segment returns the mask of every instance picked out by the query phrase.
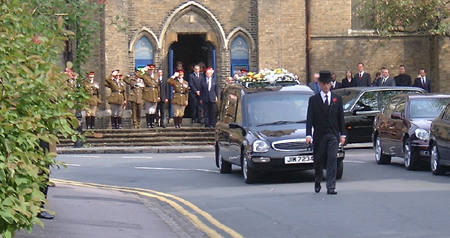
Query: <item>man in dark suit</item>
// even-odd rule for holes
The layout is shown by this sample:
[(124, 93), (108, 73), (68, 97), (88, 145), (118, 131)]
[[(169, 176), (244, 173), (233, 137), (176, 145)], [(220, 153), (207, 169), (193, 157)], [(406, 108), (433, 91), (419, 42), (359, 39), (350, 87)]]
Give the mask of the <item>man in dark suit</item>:
[(159, 126), (163, 128), (166, 128), (164, 120), (166, 115), (167, 115), (169, 99), (169, 87), (168, 82), (167, 84), (168, 79), (163, 77), (163, 72), (162, 70), (158, 70), (158, 80), (160, 84), (160, 101), (157, 106), (157, 121), (159, 121)]
[[(308, 106), (306, 134), (307, 135), (306, 142), (309, 144), (313, 143), (314, 153), (315, 185), (315, 192), (319, 193), (321, 188), (320, 183), (323, 178), (323, 169), (326, 162), (327, 172), (327, 194), (333, 195), (337, 194), (335, 189), (336, 185), (337, 155), (339, 144), (345, 144), (346, 139), (344, 125), (344, 118), (342, 98), (338, 95), (331, 92), (331, 73), (328, 71), (320, 71), (319, 84), (322, 90), (310, 98)], [(312, 134), (312, 128), (314, 128), (314, 134)]]
[(206, 68), (205, 80), (202, 81), (201, 88), (201, 99), (202, 97), (201, 103), (204, 105), (206, 121), (206, 127), (214, 128), (216, 124), (216, 119), (217, 103), (219, 92), (218, 84), (216, 80), (213, 76), (214, 70), (211, 68)]
[(190, 90), (191, 88), (189, 95), (189, 103), (191, 111), (192, 120), (193, 124), (195, 122), (200, 123), (202, 120), (202, 114), (200, 101), (201, 93), (201, 84), (203, 80), (204, 82), (204, 77), (202, 73), (200, 71), (200, 66), (195, 64), (194, 68), (194, 72), (190, 74), (189, 79), (188, 79)]
[(411, 86), (411, 79), (410, 75), (406, 74), (406, 69), (404, 65), (400, 65), (399, 70), (399, 75), (394, 78), (395, 80), (396, 86)]
[(315, 92), (313, 93), (317, 93), (320, 92), (320, 89), (318, 81), (319, 75), (320, 74), (316, 73), (314, 75), (313, 82), (310, 82), (308, 86)]
[(331, 90), (333, 90), (337, 89), (342, 88), (342, 83), (336, 81), (336, 74), (334, 73), (332, 74), (331, 87), (332, 85)]
[(389, 70), (385, 67), (384, 66), (381, 70), (381, 78), (380, 78), (374, 82), (374, 86), (382, 87), (395, 86), (396, 86), (395, 81), (394, 79), (390, 77), (389, 72)]
[(358, 68), (359, 72), (358, 73), (354, 75), (354, 79), (353, 80), (355, 81), (356, 87), (369, 87), (371, 84), (371, 78), (370, 74), (364, 71), (365, 66), (364, 66), (363, 62), (358, 64)]
[(428, 76), (427, 78), (426, 72), (424, 68), (422, 68), (419, 70), (419, 74), (417, 78), (416, 78), (413, 86), (416, 87), (418, 87), (424, 89), (426, 92), (431, 93), (431, 80)]

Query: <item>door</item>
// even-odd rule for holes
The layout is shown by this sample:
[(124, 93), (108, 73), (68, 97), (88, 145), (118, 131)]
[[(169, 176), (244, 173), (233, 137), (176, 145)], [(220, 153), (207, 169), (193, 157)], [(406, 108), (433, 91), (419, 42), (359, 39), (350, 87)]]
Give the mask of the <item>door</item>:
[(440, 159), (445, 160), (444, 164), (450, 165), (450, 106), (447, 106), (447, 107), (440, 122), (438, 126), (439, 129), (437, 137), (438, 137), (438, 145), (440, 145), (440, 148), (438, 148), (440, 153)]
[(352, 114), (349, 118), (347, 123), (349, 128), (348, 132), (349, 142), (370, 142), (372, 137), (373, 131), (373, 123), (376, 116), (379, 112), (378, 99), (378, 92), (374, 91), (370, 91), (368, 92), (364, 92), (356, 103), (353, 109)]
[(396, 113), (402, 118), (398, 118), (392, 119), (391, 117), (391, 122), (390, 126), (391, 132), (390, 144), (392, 152), (397, 155), (401, 155), (403, 152), (403, 144), (404, 144), (403, 140), (406, 130), (406, 98), (402, 98), (396, 106), (394, 113)]
[(239, 137), (237, 132), (243, 133), (240, 131), (242, 129), (230, 127), (230, 124), (236, 123), (236, 114), (239, 97), (235, 93), (228, 91), (224, 93), (224, 97), (221, 104), (220, 113), (221, 113), (219, 122), (216, 126), (218, 141), (220, 148), (222, 156), (227, 160), (234, 162), (236, 162), (236, 149), (236, 143), (239, 143), (235, 140)]
[[(171, 77), (174, 73), (174, 51), (172, 47), (169, 50), (169, 70), (169, 77)], [(174, 117), (174, 112), (173, 107), (171, 103), (169, 103), (169, 117), (172, 118)], [(169, 86), (169, 100), (171, 101), (173, 98), (173, 87), (171, 86)]]

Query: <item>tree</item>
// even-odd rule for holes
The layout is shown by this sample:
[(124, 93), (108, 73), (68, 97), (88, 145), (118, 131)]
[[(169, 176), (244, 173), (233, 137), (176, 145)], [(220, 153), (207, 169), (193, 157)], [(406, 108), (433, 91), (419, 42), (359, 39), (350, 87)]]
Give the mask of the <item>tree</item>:
[[(65, 0), (0, 0), (0, 68), (0, 235), (7, 238), (14, 236), (15, 231), (19, 229), (27, 229), (31, 231), (33, 224), (42, 224), (36, 216), (41, 210), (41, 202), (46, 202), (44, 196), (40, 190), (47, 182), (42, 173), (48, 174), (50, 166), (56, 165), (55, 154), (45, 153), (39, 145), (41, 141), (47, 142), (58, 141), (57, 135), (70, 136), (75, 141), (79, 136), (73, 128), (78, 127), (78, 121), (74, 116), (73, 110), (76, 106), (76, 100), (86, 100), (86, 95), (83, 90), (78, 90), (67, 83), (67, 77), (58, 65), (65, 47), (65, 42), (69, 40), (78, 40), (78, 48), (84, 52), (79, 55), (78, 66), (89, 53), (85, 48), (89, 48), (89, 43), (86, 39), (94, 30), (89, 23), (92, 19), (84, 16), (85, 12), (70, 8), (75, 4), (79, 8), (101, 9), (102, 5), (94, 1), (84, 0), (73, 1)], [(74, 24), (78, 24), (75, 32), (69, 31)]]
[(362, 0), (358, 12), (359, 15), (369, 27), (376, 30), (379, 35), (386, 36), (401, 32), (406, 33), (417, 33), (435, 36), (450, 36), (450, 23), (449, 19), (450, 11), (450, 0)]

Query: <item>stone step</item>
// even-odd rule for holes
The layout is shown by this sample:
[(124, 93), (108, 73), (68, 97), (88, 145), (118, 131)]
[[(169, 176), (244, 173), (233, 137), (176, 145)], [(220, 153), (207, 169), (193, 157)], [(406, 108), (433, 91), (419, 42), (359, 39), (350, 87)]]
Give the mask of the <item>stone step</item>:
[[(101, 147), (128, 147), (133, 148), (131, 147), (152, 146), (156, 147), (161, 146), (197, 146), (214, 145), (215, 141), (203, 141), (199, 142), (145, 142), (123, 143), (117, 142), (99, 143), (91, 144), (93, 143), (85, 143), (84, 147), (86, 148)], [(73, 148), (73, 144), (67, 144), (61, 145), (61, 144), (57, 146), (59, 147), (57, 148)]]

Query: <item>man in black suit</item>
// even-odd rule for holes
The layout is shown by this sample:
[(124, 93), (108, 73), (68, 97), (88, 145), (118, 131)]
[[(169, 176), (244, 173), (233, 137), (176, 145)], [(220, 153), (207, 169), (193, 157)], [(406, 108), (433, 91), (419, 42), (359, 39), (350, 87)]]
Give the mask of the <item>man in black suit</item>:
[(202, 114), (200, 101), (201, 93), (201, 84), (203, 80), (204, 82), (204, 77), (202, 73), (200, 71), (200, 66), (195, 64), (194, 68), (194, 72), (190, 74), (189, 79), (188, 79), (190, 90), (191, 88), (189, 95), (189, 103), (191, 111), (192, 120), (193, 124), (195, 122), (200, 123), (202, 120)]
[(406, 69), (404, 65), (400, 65), (399, 70), (399, 75), (394, 78), (395, 80), (396, 86), (411, 86), (411, 79), (410, 75), (406, 74)]
[(169, 99), (170, 96), (169, 91), (169, 87), (168, 82), (167, 84), (168, 79), (163, 77), (163, 72), (162, 70), (158, 70), (158, 80), (160, 84), (160, 101), (157, 106), (157, 121), (159, 121), (159, 126), (163, 128), (165, 128), (166, 127), (164, 121), (166, 115), (167, 115)]
[(331, 90), (335, 90), (336, 89), (342, 88), (342, 84), (341, 83), (336, 81), (336, 74), (334, 73), (332, 74), (331, 87), (332, 85)]
[(426, 72), (424, 68), (422, 68), (419, 70), (419, 74), (417, 78), (416, 78), (413, 86), (416, 87), (418, 87), (424, 89), (426, 92), (431, 93), (431, 80), (428, 76), (427, 78)]
[(371, 78), (370, 74), (364, 71), (365, 66), (364, 66), (363, 62), (358, 64), (358, 68), (359, 72), (358, 73), (354, 75), (354, 79), (353, 79), (356, 85), (356, 87), (369, 87), (371, 84)]
[[(323, 178), (323, 169), (326, 162), (327, 169), (327, 194), (333, 195), (337, 194), (335, 189), (336, 185), (337, 155), (339, 144), (345, 144), (346, 139), (344, 125), (344, 118), (342, 98), (338, 95), (331, 92), (331, 73), (328, 71), (320, 71), (319, 83), (321, 91), (310, 98), (308, 106), (306, 134), (307, 135), (306, 142), (309, 144), (313, 143), (314, 153), (315, 185), (315, 192), (319, 193), (321, 188), (320, 183)], [(314, 134), (312, 134), (312, 128), (314, 128)]]
[(216, 104), (218, 99), (219, 91), (218, 84), (216, 80), (213, 76), (214, 70), (211, 68), (206, 68), (205, 80), (202, 81), (201, 88), (201, 99), (202, 97), (201, 103), (204, 105), (206, 121), (206, 127), (214, 128), (216, 124), (216, 116), (217, 106)]
[(373, 86), (383, 87), (396, 86), (395, 81), (394, 79), (390, 77), (389, 70), (385, 67), (384, 66), (381, 70), (381, 78), (379, 78), (375, 81)]

